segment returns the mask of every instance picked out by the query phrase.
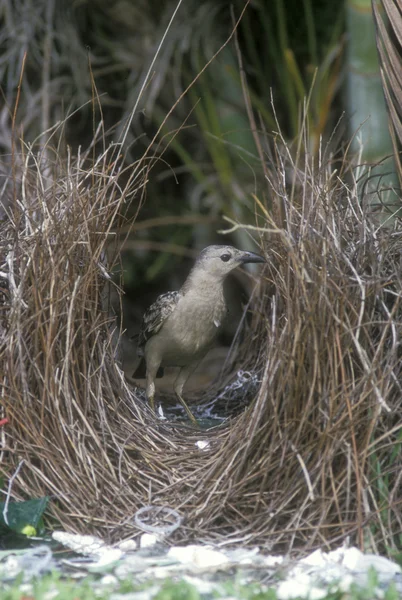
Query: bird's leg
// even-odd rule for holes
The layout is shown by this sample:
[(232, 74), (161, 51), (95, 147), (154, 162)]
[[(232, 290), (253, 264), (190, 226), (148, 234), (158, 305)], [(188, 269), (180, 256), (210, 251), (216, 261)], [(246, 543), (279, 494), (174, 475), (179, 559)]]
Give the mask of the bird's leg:
[(154, 400), (155, 392), (155, 385), (153, 381), (149, 383), (147, 381), (147, 386), (146, 390), (147, 398), (149, 402), (150, 407), (153, 413), (154, 411), (155, 413), (155, 404)]
[(184, 408), (188, 416), (191, 421), (195, 426), (200, 427), (196, 419), (187, 405), (182, 396), (183, 387), (190, 376), (198, 365), (198, 362), (196, 362), (181, 368), (179, 373), (175, 381), (174, 386), (174, 391), (178, 399)]
[(158, 369), (161, 364), (150, 364), (152, 365), (147, 364), (146, 381), (146, 393), (152, 412), (155, 412), (155, 405), (154, 401), (155, 391), (155, 383), (154, 383)]

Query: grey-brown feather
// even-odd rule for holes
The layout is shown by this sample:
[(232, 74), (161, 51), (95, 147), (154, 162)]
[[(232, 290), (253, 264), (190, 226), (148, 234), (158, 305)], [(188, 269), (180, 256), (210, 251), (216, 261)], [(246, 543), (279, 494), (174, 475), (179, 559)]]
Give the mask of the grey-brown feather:
[(159, 296), (155, 302), (150, 306), (144, 314), (138, 340), (138, 355), (143, 356), (144, 354), (144, 347), (147, 341), (160, 330), (167, 318), (174, 310), (181, 296), (179, 291), (165, 293)]

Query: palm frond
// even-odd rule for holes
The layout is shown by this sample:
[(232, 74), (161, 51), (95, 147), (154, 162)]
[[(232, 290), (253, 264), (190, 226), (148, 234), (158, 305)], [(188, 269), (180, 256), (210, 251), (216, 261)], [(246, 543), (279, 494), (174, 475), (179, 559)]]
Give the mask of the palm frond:
[(383, 83), (383, 88), (390, 119), (390, 131), (392, 139), (399, 180), (402, 184), (402, 167), (400, 153), (400, 146), (402, 142), (402, 8), (398, 0), (373, 0), (372, 4), (376, 31), (377, 46), (380, 60), (381, 75)]

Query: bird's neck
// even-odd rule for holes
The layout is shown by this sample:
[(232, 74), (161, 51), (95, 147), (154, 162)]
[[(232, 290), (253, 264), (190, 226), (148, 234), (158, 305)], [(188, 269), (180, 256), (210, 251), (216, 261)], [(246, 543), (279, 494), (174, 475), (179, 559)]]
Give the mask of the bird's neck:
[(181, 293), (185, 295), (193, 291), (200, 296), (210, 297), (223, 296), (223, 279), (213, 274), (209, 273), (205, 270), (191, 271), (181, 289)]

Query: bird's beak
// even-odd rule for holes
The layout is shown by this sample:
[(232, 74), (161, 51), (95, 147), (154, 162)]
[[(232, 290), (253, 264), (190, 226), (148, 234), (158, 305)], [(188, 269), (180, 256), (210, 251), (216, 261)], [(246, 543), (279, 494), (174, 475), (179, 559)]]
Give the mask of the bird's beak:
[(239, 261), (240, 262), (244, 264), (249, 263), (265, 263), (266, 259), (252, 252), (242, 252), (238, 259)]

